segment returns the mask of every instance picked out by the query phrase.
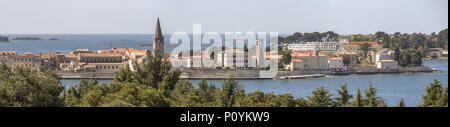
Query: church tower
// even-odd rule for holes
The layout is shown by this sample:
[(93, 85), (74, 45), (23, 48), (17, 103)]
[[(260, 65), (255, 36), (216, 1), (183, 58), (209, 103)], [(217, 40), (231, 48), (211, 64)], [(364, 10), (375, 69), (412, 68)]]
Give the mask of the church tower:
[(156, 29), (154, 34), (153, 43), (153, 55), (157, 56), (155, 55), (158, 55), (156, 54), (164, 56), (164, 38), (161, 30), (159, 18), (157, 20)]

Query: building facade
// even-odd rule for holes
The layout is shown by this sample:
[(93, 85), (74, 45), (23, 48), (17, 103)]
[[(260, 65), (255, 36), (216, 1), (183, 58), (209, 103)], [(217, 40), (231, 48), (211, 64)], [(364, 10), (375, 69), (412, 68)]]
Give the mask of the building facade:
[(323, 53), (334, 53), (340, 50), (340, 43), (336, 42), (307, 42), (303, 44), (287, 44), (285, 45), (287, 49), (294, 51), (302, 51), (315, 50), (319, 50)]
[(379, 51), (378, 51), (375, 56), (375, 62), (377, 62), (383, 60), (394, 60), (394, 51), (389, 49), (383, 49)]
[(345, 67), (343, 60), (343, 58), (339, 57), (331, 57), (333, 58), (328, 58), (329, 69), (344, 69)]
[(381, 60), (376, 63), (377, 64), (377, 68), (380, 69), (391, 70), (395, 70), (399, 69), (398, 61), (390, 60)]
[(311, 51), (296, 51), (291, 54), (292, 59), (295, 59), (302, 60), (304, 65), (304, 69), (307, 70), (328, 70), (328, 56), (324, 54), (318, 52), (314, 50), (309, 50)]
[(14, 68), (19, 67), (29, 68), (33, 70), (39, 70), (41, 66), (42, 62), (41, 60), (41, 56), (38, 54), (26, 54), (22, 55), (16, 55), (8, 56), (8, 61), (5, 63), (9, 66)]
[(225, 49), (227, 50), (223, 51), (217, 55), (218, 59), (217, 58), (217, 63), (218, 65), (222, 65), (222, 68), (230, 68), (234, 69), (241, 68), (246, 68), (246, 56), (244, 51), (233, 49)]

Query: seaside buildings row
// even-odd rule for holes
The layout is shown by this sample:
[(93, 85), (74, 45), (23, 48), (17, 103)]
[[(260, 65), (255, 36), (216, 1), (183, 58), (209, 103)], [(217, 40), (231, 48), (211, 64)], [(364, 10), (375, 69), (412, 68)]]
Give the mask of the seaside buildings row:
[[(28, 52), (21, 55), (13, 51), (0, 51), (0, 63), (5, 63), (12, 67), (25, 67), (34, 69), (45, 68), (51, 68), (65, 72), (83, 72), (106, 73), (117, 73), (121, 67), (134, 65), (134, 63), (141, 64), (146, 61), (148, 50), (144, 49), (124, 48), (113, 48), (108, 50), (91, 51), (87, 49), (79, 49), (67, 54), (55, 52), (50, 52), (39, 54), (35, 54)], [(359, 56), (363, 53), (359, 50), (359, 46), (366, 43), (373, 47), (369, 53), (369, 58), (374, 67), (385, 70), (399, 70), (398, 61), (394, 61), (394, 51), (387, 49), (382, 49), (382, 46), (374, 42), (343, 42), (308, 42), (301, 44), (289, 44), (283, 45), (283, 48), (292, 51), (290, 57), (291, 61), (285, 66), (285, 70), (300, 70), (339, 71), (346, 71), (349, 65), (354, 66), (358, 65), (364, 58)], [(207, 51), (192, 51), (191, 55), (182, 57), (181, 53), (172, 54), (164, 51), (164, 38), (162, 34), (160, 23), (158, 18), (153, 39), (153, 48), (152, 55), (163, 54), (171, 57), (171, 64), (190, 69), (265, 69), (270, 65), (261, 64), (273, 57), (282, 62), (283, 55), (270, 56), (271, 52), (266, 52), (261, 49), (266, 49), (258, 40), (256, 43), (255, 50), (249, 50), (257, 52), (249, 52), (248, 50), (236, 48), (225, 48), (215, 53)]]
[[(100, 50), (96, 52), (85, 49), (79, 49), (67, 54), (55, 52), (49, 52), (41, 54), (35, 54), (28, 52), (21, 55), (13, 51), (0, 51), (0, 62), (5, 63), (12, 67), (26, 67), (34, 69), (39, 69), (40, 67), (51, 68), (63, 71), (72, 72), (87, 72), (110, 73), (118, 72), (119, 68), (130, 65), (132, 63), (136, 63), (140, 64), (144, 62), (147, 57), (148, 50), (144, 49), (124, 48), (112, 48), (114, 49)], [(238, 49), (227, 49), (214, 56), (209, 55), (191, 56), (187, 59), (173, 59), (172, 63), (182, 65), (186, 68), (203, 69), (261, 69), (266, 67), (250, 67), (249, 62), (253, 61), (257, 62), (261, 61), (260, 55), (249, 55), (249, 53)], [(333, 53), (331, 56), (321, 52), (318, 50), (307, 50), (305, 51), (293, 51), (291, 54), (291, 63), (285, 68), (292, 70), (335, 70), (333, 71), (345, 69), (347, 65), (344, 64), (344, 58), (347, 58), (352, 64), (356, 65), (361, 58), (356, 51), (341, 51)], [(378, 68), (387, 69), (398, 69), (398, 63), (393, 60), (393, 51), (388, 49), (383, 49), (375, 53), (374, 60)], [(265, 51), (263, 60), (270, 58), (270, 53)], [(277, 58), (281, 60), (282, 55), (278, 55)], [(210, 63), (209, 64), (205, 61), (206, 57)], [(214, 57), (218, 59), (210, 60)]]

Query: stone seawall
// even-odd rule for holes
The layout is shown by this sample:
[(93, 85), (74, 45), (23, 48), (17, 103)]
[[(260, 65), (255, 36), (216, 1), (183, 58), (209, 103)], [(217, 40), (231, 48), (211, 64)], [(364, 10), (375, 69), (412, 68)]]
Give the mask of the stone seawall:
[(240, 79), (257, 79), (260, 77), (259, 72), (261, 71), (257, 70), (234, 70), (214, 69), (203, 69), (201, 70), (184, 70), (183, 69), (181, 78), (194, 79), (225, 79), (230, 77), (231, 75), (233, 78)]
[(116, 73), (103, 73), (87, 72), (70, 72), (58, 71), (57, 73), (64, 79), (93, 79), (91, 78), (100, 79), (113, 79), (115, 74)]
[(352, 67), (354, 68), (349, 67), (348, 69), (348, 73), (351, 74), (374, 74), (391, 73), (411, 73), (428, 72), (433, 72), (433, 69), (427, 66), (420, 66), (416, 67), (401, 67), (398, 69), (379, 69), (375, 67)]
[[(237, 69), (235, 70), (231, 69), (225, 70), (227, 69), (182, 69), (181, 72), (180, 78), (185, 79), (226, 79), (231, 76), (236, 79), (270, 79), (288, 76), (300, 76), (311, 75), (324, 74), (328, 74), (323, 71), (317, 70), (290, 71), (281, 71), (277, 72), (277, 77), (272, 77), (263, 75), (259, 75), (261, 70), (257, 70), (247, 69), (249, 70), (241, 69)], [(408, 73), (429, 72), (433, 72), (433, 69), (427, 66), (421, 66), (419, 67), (402, 67), (399, 69), (393, 70), (389, 70), (379, 69), (375, 67), (366, 67), (348, 68), (348, 74), (372, 74), (395, 73)], [(84, 72), (70, 72), (58, 71), (58, 73), (62, 78), (67, 79), (89, 79), (93, 78), (100, 79), (113, 79), (115, 74), (116, 73), (106, 73)]]

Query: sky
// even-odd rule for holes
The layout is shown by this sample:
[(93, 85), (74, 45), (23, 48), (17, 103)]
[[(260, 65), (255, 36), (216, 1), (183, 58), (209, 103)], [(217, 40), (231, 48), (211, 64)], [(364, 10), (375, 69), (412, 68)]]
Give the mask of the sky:
[(208, 32), (212, 31), (219, 32), (278, 32), (282, 34), (291, 34), (295, 32), (316, 32), (334, 31), (340, 34), (372, 34), (377, 31), (410, 33), (415, 32), (426, 33), (437, 32), (448, 27), (448, 0), (0, 0), (0, 34), (153, 34), (157, 17), (160, 17), (163, 33), (168, 34), (176, 32), (183, 32), (192, 33), (193, 24), (202, 24), (202, 32)]

